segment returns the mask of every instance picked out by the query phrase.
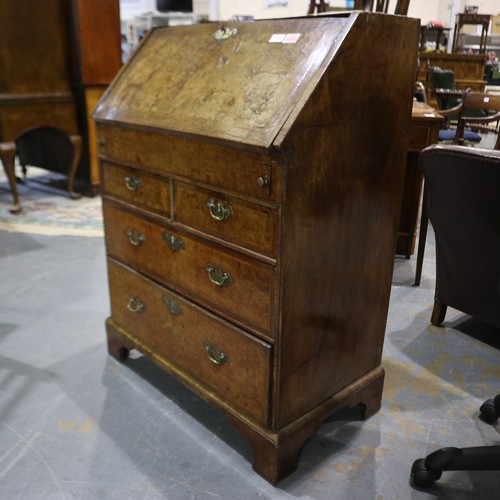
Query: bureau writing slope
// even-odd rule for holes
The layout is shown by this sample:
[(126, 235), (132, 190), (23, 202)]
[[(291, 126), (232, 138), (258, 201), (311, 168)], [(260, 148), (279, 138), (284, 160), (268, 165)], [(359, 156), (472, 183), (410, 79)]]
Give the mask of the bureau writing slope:
[(252, 446), (254, 469), (273, 484), (293, 470), (302, 444), (330, 414), (344, 406), (362, 404), (367, 418), (380, 408), (384, 373), (381, 358), (390, 291), (418, 45), (418, 21), (402, 17), (360, 12), (338, 17), (304, 18), (153, 29), (104, 95), (94, 111), (100, 155), (111, 310), (107, 325), (109, 352), (119, 360), (125, 359), (130, 349), (138, 349), (201, 396), (221, 409)]

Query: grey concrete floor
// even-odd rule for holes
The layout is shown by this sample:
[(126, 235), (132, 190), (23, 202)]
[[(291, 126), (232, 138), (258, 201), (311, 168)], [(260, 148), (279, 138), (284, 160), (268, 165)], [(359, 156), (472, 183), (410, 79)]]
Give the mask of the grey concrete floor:
[(367, 421), (360, 421), (358, 409), (346, 409), (329, 419), (302, 449), (297, 471), (274, 488), (251, 470), (251, 451), (242, 437), (233, 430), (222, 415), (139, 355), (121, 365), (107, 355), (103, 323), (109, 311), (103, 239), (0, 232), (0, 500), (63, 499), (346, 499), (361, 500), (446, 498), (453, 499), (500, 498), (500, 474), (496, 472), (445, 472), (441, 480), (427, 492), (410, 487), (408, 478), (413, 461), (443, 446), (470, 446), (500, 444), (497, 430), (477, 419), (479, 404), (500, 391), (500, 338), (499, 331), (451, 309), (443, 329), (429, 325), (434, 289), (434, 244), (430, 232), (421, 287), (412, 287), (415, 259), (396, 259), (383, 360), (386, 376), (382, 410)]

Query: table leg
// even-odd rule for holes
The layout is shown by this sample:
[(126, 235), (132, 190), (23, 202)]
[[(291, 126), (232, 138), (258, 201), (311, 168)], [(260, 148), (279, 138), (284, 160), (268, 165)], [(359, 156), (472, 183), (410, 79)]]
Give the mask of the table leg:
[(420, 286), (421, 278), (426, 241), (428, 225), (428, 219), (427, 196), (427, 191), (424, 182), (423, 198), (422, 202), (421, 215), (420, 227), (419, 236), (417, 258), (415, 279), (414, 286)]
[(0, 159), (3, 164), (5, 172), (7, 176), (13, 197), (13, 206), (8, 210), (12, 213), (17, 213), (21, 212), (22, 208), (20, 204), (17, 189), (15, 175), (15, 167), (16, 145), (14, 142), (5, 142), (0, 144)]
[(81, 198), (81, 194), (74, 192), (74, 181), (76, 172), (81, 158), (82, 150), (82, 138), (78, 135), (72, 135), (69, 137), (73, 148), (73, 158), (72, 162), (68, 176), (68, 190), (69, 194), (72, 199), (77, 199)]

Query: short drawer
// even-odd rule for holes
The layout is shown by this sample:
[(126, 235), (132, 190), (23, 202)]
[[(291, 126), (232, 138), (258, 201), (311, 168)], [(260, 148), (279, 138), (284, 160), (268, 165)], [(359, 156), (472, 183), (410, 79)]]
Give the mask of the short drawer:
[(145, 346), (147, 350), (209, 391), (214, 391), (230, 406), (246, 413), (265, 426), (268, 420), (271, 355), (271, 346), (232, 326), (166, 289), (109, 258), (108, 269), (112, 316)]
[(276, 255), (276, 250), (278, 219), (278, 211), (269, 208), (190, 186), (182, 183), (174, 183), (175, 220), (189, 226), (250, 249), (272, 257)]
[(102, 160), (101, 166), (103, 190), (105, 194), (110, 194), (134, 205), (157, 212), (161, 215), (166, 217), (170, 217), (170, 188), (169, 179), (149, 174), (142, 171), (126, 167)]
[(188, 295), (192, 295), (199, 302), (265, 334), (270, 336), (270, 327), (274, 281), (274, 268), (256, 260), (192, 236), (187, 233), (180, 233), (168, 225), (144, 218), (105, 202), (103, 208), (104, 213), (106, 246), (109, 255), (137, 269), (149, 274), (166, 285)]

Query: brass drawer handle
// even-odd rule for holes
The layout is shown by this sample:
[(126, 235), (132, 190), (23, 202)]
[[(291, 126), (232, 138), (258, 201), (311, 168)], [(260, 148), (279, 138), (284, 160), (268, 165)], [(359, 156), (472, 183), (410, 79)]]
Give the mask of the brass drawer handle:
[(228, 361), (228, 358), (226, 354), (218, 349), (217, 347), (212, 345), (207, 341), (204, 342), (204, 347), (207, 352), (210, 361), (216, 365), (221, 365)]
[(226, 220), (233, 215), (233, 210), (231, 205), (227, 204), (226, 206), (220, 201), (211, 198), (207, 200), (206, 205), (209, 208), (211, 217), (218, 221), (222, 221)]
[(215, 268), (208, 262), (205, 268), (208, 273), (209, 278), (212, 283), (219, 287), (227, 286), (233, 283), (233, 279), (229, 273), (225, 272), (220, 268)]
[(172, 316), (177, 316), (181, 314), (182, 313), (182, 309), (181, 305), (172, 299), (164, 295), (163, 295), (162, 299), (163, 303), (167, 306), (167, 308)]
[(143, 185), (143, 183), (140, 177), (135, 176), (131, 175), (125, 175), (124, 178), (125, 183), (128, 190), (133, 191), (138, 191)]
[(127, 231), (127, 235), (131, 244), (136, 247), (140, 246), (145, 242), (145, 238), (143, 234), (142, 234), (136, 230), (128, 229)]
[(127, 309), (131, 312), (136, 313), (141, 313), (145, 310), (145, 305), (138, 297), (134, 296), (133, 297), (129, 297), (127, 305)]
[(170, 249), (174, 252), (176, 252), (184, 248), (184, 243), (182, 239), (166, 231), (165, 230), (162, 234), (163, 239), (165, 240)]

